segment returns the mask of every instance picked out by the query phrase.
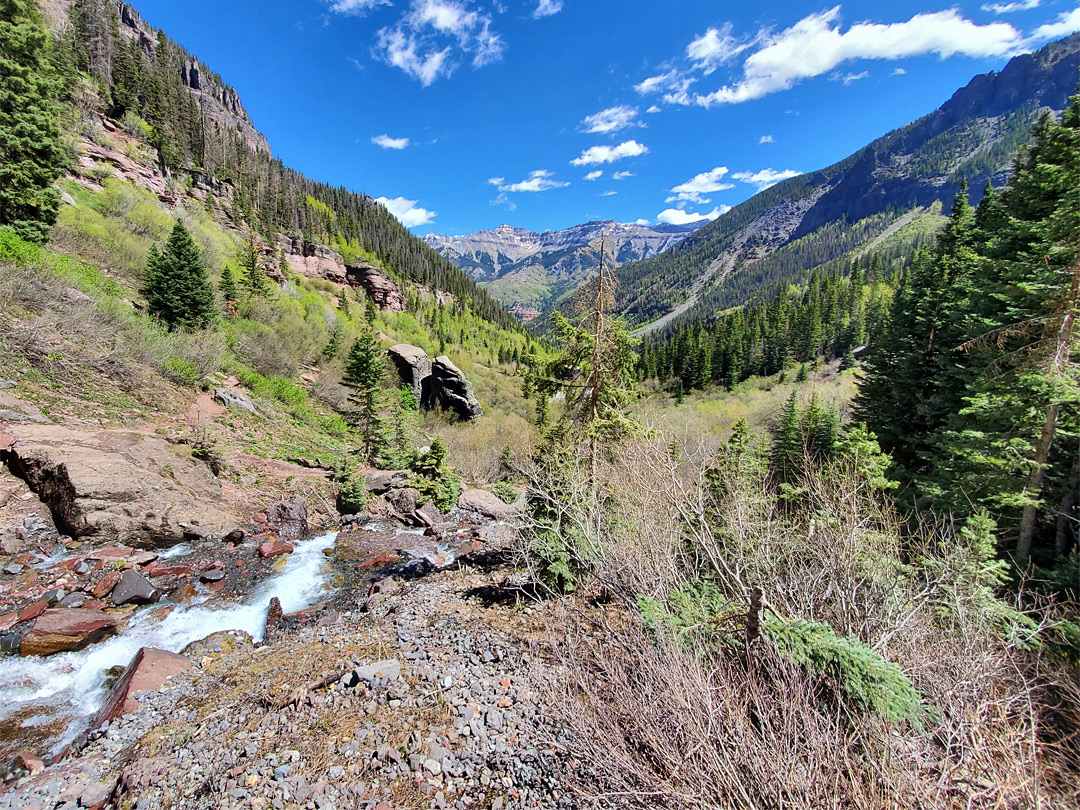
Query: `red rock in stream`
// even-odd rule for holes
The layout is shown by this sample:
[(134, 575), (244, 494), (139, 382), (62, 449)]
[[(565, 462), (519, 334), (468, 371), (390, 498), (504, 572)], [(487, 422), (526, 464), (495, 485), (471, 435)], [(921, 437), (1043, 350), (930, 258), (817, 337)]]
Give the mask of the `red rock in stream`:
[(22, 610), (18, 615), (18, 622), (27, 621), (35, 618), (42, 614), (48, 607), (48, 601), (40, 600), (31, 604)]
[(121, 574), (115, 571), (111, 571), (103, 576), (94, 587), (91, 592), (94, 597), (99, 599), (109, 594), (119, 582), (121, 578)]
[(19, 651), (21, 656), (37, 655), (44, 656), (60, 652), (80, 650), (115, 632), (117, 620), (103, 611), (83, 608), (45, 610), (36, 620), (31, 630), (22, 637)]
[(133, 553), (134, 549), (126, 546), (114, 546), (101, 549), (93, 552), (87, 555), (87, 559), (100, 560), (127, 560), (129, 556)]
[(168, 679), (185, 671), (192, 666), (191, 661), (183, 656), (155, 648), (143, 647), (136, 654), (121, 677), (113, 687), (101, 709), (94, 716), (89, 727), (95, 729), (105, 722), (140, 708), (140, 703), (135, 697), (136, 693), (142, 691), (158, 691)]
[(294, 550), (292, 545), (280, 539), (278, 540), (265, 542), (259, 545), (258, 550), (262, 558), (272, 558), (280, 555), (290, 553)]
[(44, 769), (44, 764), (42, 760), (33, 754), (26, 751), (20, 751), (16, 756), (16, 764), (20, 767), (28, 771), (31, 775), (35, 775)]

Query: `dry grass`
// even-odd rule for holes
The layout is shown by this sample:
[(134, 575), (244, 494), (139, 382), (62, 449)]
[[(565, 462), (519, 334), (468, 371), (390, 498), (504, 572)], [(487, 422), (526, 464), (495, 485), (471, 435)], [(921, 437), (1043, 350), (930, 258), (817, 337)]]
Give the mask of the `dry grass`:
[[(600, 463), (592, 487), (587, 469), (560, 469), (558, 481), (534, 479), (534, 489), (549, 508), (562, 512), (564, 530), (593, 577), (585, 592), (621, 597), (599, 620), (568, 605), (550, 627), (561, 675), (550, 680), (550, 703), (573, 733), (581, 806), (760, 808), (1064, 808), (1078, 805), (1080, 691), (1075, 673), (1054, 656), (1026, 650), (993, 620), (995, 613), (972, 573), (972, 550), (938, 527), (913, 537), (904, 533), (883, 498), (847, 469), (809, 469), (804, 494), (797, 503), (778, 501), (759, 466), (729, 460), (706, 467), (674, 458), (667, 441), (655, 435)], [(746, 613), (752, 588), (762, 589), (767, 615), (776, 621), (808, 620), (830, 624), (837, 636), (853, 637), (900, 667), (924, 701), (924, 722), (893, 721), (846, 698), (837, 674), (820, 675), (783, 657), (768, 635), (746, 645)], [(664, 602), (675, 589), (704, 579), (713, 583), (734, 608), (689, 632), (652, 632), (639, 620), (634, 601), (639, 593)]]

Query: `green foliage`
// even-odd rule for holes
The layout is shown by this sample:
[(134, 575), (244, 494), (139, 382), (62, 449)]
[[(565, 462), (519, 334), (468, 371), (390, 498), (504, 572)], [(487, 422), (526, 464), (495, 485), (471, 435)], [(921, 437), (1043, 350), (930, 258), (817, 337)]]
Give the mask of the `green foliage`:
[(162, 364), (162, 368), (167, 375), (176, 382), (192, 387), (198, 387), (203, 379), (194, 363), (184, 358), (174, 356), (165, 359)]
[(440, 512), (446, 513), (456, 506), (462, 483), (447, 464), (447, 448), (441, 437), (435, 437), (427, 451), (416, 456), (411, 465), (412, 473), (409, 480), (410, 485), (421, 493), (423, 500), (432, 499)]
[(65, 164), (55, 101), (58, 88), (49, 67), (49, 43), (37, 0), (5, 0), (0, 6), (0, 226), (10, 227), (28, 241), (42, 243), (47, 240), (49, 228), (56, 219), (61, 194), (52, 186), (62, 173)]
[(515, 489), (505, 482), (499, 481), (488, 487), (489, 491), (496, 495), (499, 499), (508, 504), (514, 503), (518, 497), (518, 493)]
[(238, 298), (238, 288), (230, 265), (226, 264), (222, 270), (218, 288), (225, 302), (235, 302)]
[(178, 219), (162, 252), (153, 247), (147, 263), (142, 293), (146, 296), (149, 312), (170, 328), (200, 329), (208, 327), (217, 316), (213, 289), (208, 281), (202, 257), (186, 227)]
[(337, 510), (344, 515), (356, 514), (363, 510), (368, 500), (368, 495), (362, 477), (352, 477), (341, 486), (336, 501)]
[(381, 387), (386, 374), (386, 366), (384, 353), (374, 333), (368, 326), (358, 333), (347, 358), (342, 383), (351, 390), (349, 398), (351, 409), (347, 420), (359, 431), (362, 438), (364, 455), (370, 461), (375, 461), (384, 445), (384, 426), (380, 411), (383, 399)]
[(907, 722), (921, 729), (936, 712), (927, 706), (899, 667), (876, 653), (865, 643), (851, 636), (840, 636), (827, 624), (804, 620), (785, 621), (767, 615), (762, 622), (762, 631), (773, 641), (784, 656), (833, 681), (841, 692), (859, 708), (879, 713), (895, 724)]

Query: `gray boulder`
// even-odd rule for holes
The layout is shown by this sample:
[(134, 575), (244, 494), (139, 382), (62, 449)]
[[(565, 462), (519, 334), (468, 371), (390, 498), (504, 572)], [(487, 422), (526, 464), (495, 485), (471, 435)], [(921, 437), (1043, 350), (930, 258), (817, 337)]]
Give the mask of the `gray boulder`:
[(472, 386), (462, 371), (453, 364), (447, 356), (438, 356), (432, 364), (432, 393), (434, 397), (443, 408), (455, 412), (462, 420), (471, 420), (482, 416), (482, 409), (475, 397)]
[(432, 363), (423, 349), (409, 344), (397, 344), (387, 349), (387, 354), (393, 362), (402, 381), (409, 386), (418, 403), (422, 402), (424, 391), (424, 382), (432, 374)]
[(111, 592), (111, 598), (114, 604), (118, 605), (129, 604), (145, 604), (153, 602), (160, 598), (161, 594), (146, 578), (133, 569), (128, 569), (123, 572), (119, 581)]
[(370, 473), (364, 476), (365, 489), (372, 494), (383, 494), (392, 489), (400, 489), (407, 486), (409, 473), (406, 469), (398, 471), (381, 471)]
[(251, 400), (245, 396), (229, 388), (220, 387), (214, 389), (213, 399), (228, 408), (247, 411), (253, 414), (257, 412), (255, 407)]
[(296, 496), (272, 506), (264, 511), (268, 522), (278, 527), (280, 535), (293, 538), (301, 537), (307, 534), (309, 529), (307, 507), (302, 497)]

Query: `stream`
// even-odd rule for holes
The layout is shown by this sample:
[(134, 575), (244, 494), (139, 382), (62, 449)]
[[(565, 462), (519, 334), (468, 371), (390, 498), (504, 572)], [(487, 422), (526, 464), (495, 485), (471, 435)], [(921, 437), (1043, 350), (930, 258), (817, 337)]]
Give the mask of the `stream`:
[(271, 597), (278, 596), (285, 615), (299, 611), (328, 595), (330, 562), (323, 550), (336, 541), (336, 531), (296, 543), (281, 571), (260, 582), (246, 600), (215, 609), (202, 604), (217, 595), (208, 593), (177, 607), (161, 618), (161, 603), (140, 608), (117, 635), (83, 650), (44, 657), (0, 656), (0, 754), (13, 753), (22, 748), (56, 754), (84, 729), (93, 713), (101, 706), (106, 695), (107, 670), (115, 666), (126, 666), (141, 647), (148, 646), (175, 652), (211, 634), (228, 630), (244, 631), (260, 642)]

